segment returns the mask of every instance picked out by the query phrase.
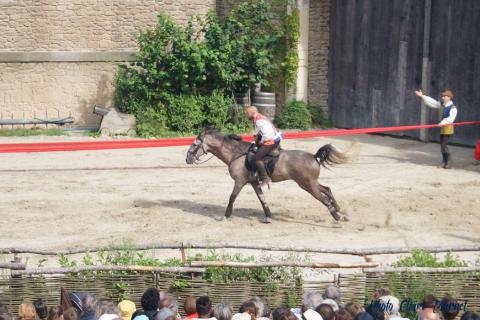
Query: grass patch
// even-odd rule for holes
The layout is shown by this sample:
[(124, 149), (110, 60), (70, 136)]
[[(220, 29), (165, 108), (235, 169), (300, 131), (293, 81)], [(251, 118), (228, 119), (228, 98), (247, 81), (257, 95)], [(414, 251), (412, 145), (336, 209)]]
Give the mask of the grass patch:
[(60, 136), (68, 134), (62, 129), (56, 128), (45, 129), (33, 128), (31, 129), (15, 129), (3, 130), (5, 129), (0, 130), (0, 136), (6, 137), (23, 136), (36, 136), (40, 135), (55, 136)]

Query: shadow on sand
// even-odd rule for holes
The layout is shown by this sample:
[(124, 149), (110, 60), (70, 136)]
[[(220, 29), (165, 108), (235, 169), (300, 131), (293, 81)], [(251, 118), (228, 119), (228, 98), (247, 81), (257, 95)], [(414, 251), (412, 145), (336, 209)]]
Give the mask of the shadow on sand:
[[(134, 200), (134, 206), (148, 209), (155, 207), (167, 207), (181, 210), (185, 212), (204, 216), (216, 221), (224, 217), (226, 207), (213, 204), (201, 203), (189, 200), (159, 200), (155, 201), (141, 200)], [(328, 225), (334, 221), (326, 209), (325, 210), (325, 218), (318, 218), (311, 222), (296, 219), (289, 217), (287, 213), (277, 212), (278, 213), (273, 212), (273, 217), (272, 222), (278, 221), (280, 222), (293, 223), (329, 229), (336, 229), (341, 228), (341, 223), (334, 222), (332, 225)], [(234, 208), (232, 216), (232, 220), (240, 220), (244, 222), (260, 221), (265, 216), (261, 209), (239, 208)], [(319, 211), (322, 209), (319, 205)], [(321, 215), (323, 212), (319, 212)]]

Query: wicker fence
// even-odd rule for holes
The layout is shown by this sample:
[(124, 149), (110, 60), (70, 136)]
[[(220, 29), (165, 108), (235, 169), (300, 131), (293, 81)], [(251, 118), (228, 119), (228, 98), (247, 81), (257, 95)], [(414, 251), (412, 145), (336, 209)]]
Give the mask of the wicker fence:
[(418, 295), (428, 292), (432, 292), (441, 298), (446, 292), (451, 294), (461, 301), (468, 301), (468, 310), (480, 312), (480, 271), (454, 272), (392, 272), (366, 271), (361, 273), (347, 274), (339, 274), (333, 282), (318, 282), (306, 281), (300, 285), (290, 284), (275, 285), (262, 283), (240, 282), (221, 284), (215, 284), (196, 278), (156, 273), (130, 273), (78, 275), (6, 277), (0, 278), (0, 300), (9, 305), (10, 310), (15, 312), (22, 301), (43, 298), (49, 306), (59, 304), (60, 288), (64, 287), (72, 291), (81, 291), (94, 293), (101, 298), (117, 301), (120, 297), (122, 292), (128, 292), (130, 298), (139, 306), (140, 297), (147, 288), (154, 287), (171, 293), (177, 297), (181, 306), (185, 297), (189, 295), (197, 296), (204, 295), (209, 295), (214, 303), (223, 302), (229, 302), (236, 311), (240, 304), (247, 299), (257, 295), (263, 298), (273, 307), (283, 304), (300, 304), (302, 295), (305, 291), (314, 290), (322, 291), (329, 284), (335, 284), (341, 288), (343, 302), (353, 301), (360, 303), (367, 303), (375, 289), (381, 287), (389, 287), (400, 300), (411, 299), (416, 303), (422, 298)]

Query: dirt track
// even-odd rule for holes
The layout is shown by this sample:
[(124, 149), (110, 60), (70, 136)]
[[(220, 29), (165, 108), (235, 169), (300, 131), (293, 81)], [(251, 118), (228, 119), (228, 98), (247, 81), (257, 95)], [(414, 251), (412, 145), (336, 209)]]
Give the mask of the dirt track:
[(276, 183), (266, 194), (274, 215), (273, 223), (268, 225), (260, 223), (263, 212), (251, 188), (246, 187), (237, 200), (232, 221), (218, 222), (214, 218), (222, 216), (233, 184), (224, 165), (215, 159), (201, 166), (194, 167), (185, 165), (186, 147), (63, 153), (25, 154), (0, 154), (0, 210), (2, 217), (0, 228), (0, 247), (36, 246), (46, 248), (57, 248), (106, 244), (127, 238), (138, 243), (182, 241), (213, 242), (218, 240), (241, 243), (333, 247), (429, 246), (455, 244), (472, 244), (480, 242), (480, 165), (473, 165), (472, 148), (452, 147), (455, 162), (453, 170), (439, 169), (435, 167), (439, 159), (439, 145), (379, 136), (352, 137), (288, 141), (283, 144), (285, 148), (307, 150), (314, 153), (321, 145), (330, 142), (341, 149), (347, 148), (352, 140), (359, 141), (360, 155), (357, 161), (322, 171), (320, 182), (331, 187), (339, 203), (351, 216), (351, 222), (335, 223), (326, 208), (292, 182)]

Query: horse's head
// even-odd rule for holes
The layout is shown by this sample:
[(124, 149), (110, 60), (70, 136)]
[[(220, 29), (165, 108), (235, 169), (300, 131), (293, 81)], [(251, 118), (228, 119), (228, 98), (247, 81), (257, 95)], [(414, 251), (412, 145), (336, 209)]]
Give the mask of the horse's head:
[(210, 135), (211, 130), (207, 129), (205, 130), (204, 130), (197, 136), (187, 152), (186, 163), (188, 164), (192, 164), (199, 160), (202, 156), (208, 153), (209, 149), (208, 143), (208, 139)]

